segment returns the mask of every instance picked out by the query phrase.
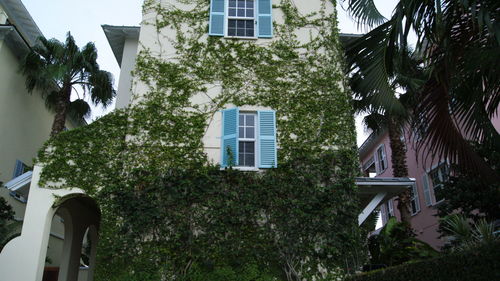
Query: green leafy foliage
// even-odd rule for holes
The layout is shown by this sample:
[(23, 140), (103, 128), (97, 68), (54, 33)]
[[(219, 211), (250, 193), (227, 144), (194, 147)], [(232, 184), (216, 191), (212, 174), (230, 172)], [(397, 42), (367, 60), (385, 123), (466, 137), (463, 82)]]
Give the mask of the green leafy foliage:
[(445, 255), (435, 258), (422, 261), (409, 263), (384, 269), (348, 277), (346, 281), (398, 281), (402, 280), (413, 281), (426, 281), (430, 280), (449, 281), (465, 280), (484, 281), (498, 280), (500, 277), (499, 267), (500, 269), (500, 244), (496, 243), (489, 246), (484, 246), (466, 251)]
[[(497, 203), (500, 202), (500, 182), (488, 183), (480, 181), (476, 175), (471, 175), (467, 173), (463, 173), (456, 169), (456, 173), (449, 176), (449, 180), (444, 183), (443, 188), (436, 191), (439, 198), (447, 198), (438, 207), (438, 213), (440, 217), (445, 217), (457, 212), (475, 221), (484, 218), (488, 221), (494, 221), (500, 218), (500, 205)], [(495, 172), (500, 173), (500, 151), (491, 146), (486, 145), (472, 144), (475, 150)]]
[(448, 236), (448, 242), (445, 246), (446, 249), (450, 249), (454, 251), (458, 251), (465, 250), (477, 247), (479, 245), (491, 245), (499, 241), (498, 234), (495, 234), (495, 228), (493, 224), (488, 222), (483, 218), (475, 222), (470, 222), (464, 215), (454, 214), (443, 218), (440, 223), (440, 226), (444, 234)]
[(371, 256), (370, 262), (373, 264), (383, 264), (389, 266), (398, 265), (407, 262), (437, 256), (437, 251), (427, 244), (415, 238), (415, 235), (410, 227), (404, 222), (398, 222), (395, 217), (391, 217), (387, 223), (381, 230), (379, 234), (370, 237), (369, 242), (369, 248)]
[[(19, 230), (21, 223), (14, 221), (14, 212), (11, 207), (3, 197), (0, 197), (0, 252), (6, 244), (13, 238), (19, 235)], [(0, 181), (0, 187), (3, 185)]]

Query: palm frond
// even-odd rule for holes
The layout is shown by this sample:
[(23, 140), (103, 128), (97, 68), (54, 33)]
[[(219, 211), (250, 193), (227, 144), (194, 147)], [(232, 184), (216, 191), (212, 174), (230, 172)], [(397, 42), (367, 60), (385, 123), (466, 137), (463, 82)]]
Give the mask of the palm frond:
[(380, 13), (375, 4), (373, 0), (349, 0), (347, 10), (350, 15), (358, 24), (358, 29), (362, 25), (366, 25), (370, 27), (376, 26), (381, 24), (386, 21), (386, 18)]
[(69, 114), (77, 119), (86, 118), (90, 116), (91, 110), (91, 109), (88, 103), (82, 99), (76, 99), (69, 104), (68, 111)]

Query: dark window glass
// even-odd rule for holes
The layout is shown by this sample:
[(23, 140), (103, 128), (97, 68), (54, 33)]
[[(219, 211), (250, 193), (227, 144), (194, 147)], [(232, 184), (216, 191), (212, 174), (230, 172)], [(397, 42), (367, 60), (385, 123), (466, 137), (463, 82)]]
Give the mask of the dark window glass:
[(228, 36), (236, 36), (236, 29), (228, 29)]
[(236, 16), (236, 9), (229, 9), (229, 16)]
[(246, 115), (246, 126), (254, 126), (255, 122), (255, 116), (253, 115)]
[(229, 0), (229, 7), (236, 7), (236, 5), (237, 1), (235, 0)]
[(254, 132), (254, 130), (255, 132), (254, 127), (247, 127), (246, 130), (246, 138), (253, 138), (255, 137)]
[(250, 167), (256, 166), (255, 165), (255, 144), (252, 140), (252, 142), (240, 141), (239, 144), (239, 166)]
[(244, 8), (245, 6), (245, 0), (238, 0), (238, 7), (240, 8)]

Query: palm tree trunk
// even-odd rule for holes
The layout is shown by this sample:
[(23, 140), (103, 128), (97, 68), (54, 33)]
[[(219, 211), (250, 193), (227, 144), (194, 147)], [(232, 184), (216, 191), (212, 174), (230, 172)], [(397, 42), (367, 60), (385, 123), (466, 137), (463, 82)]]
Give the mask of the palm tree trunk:
[[(403, 142), (401, 139), (401, 132), (400, 127), (396, 125), (396, 121), (391, 118), (388, 122), (388, 126), (389, 136), (391, 151), (391, 162), (393, 170), (393, 177), (408, 177), (408, 169), (406, 163), (406, 153)], [(409, 189), (405, 190), (405, 191), (398, 195), (398, 209), (401, 215), (401, 221), (409, 223), (411, 215), (409, 210), (411, 198)]]
[(58, 99), (55, 106), (55, 115), (54, 120), (52, 125), (51, 136), (52, 137), (58, 134), (64, 130), (65, 126), (66, 118), (68, 110), (68, 106), (70, 103), (71, 87), (65, 87), (60, 91), (58, 95)]

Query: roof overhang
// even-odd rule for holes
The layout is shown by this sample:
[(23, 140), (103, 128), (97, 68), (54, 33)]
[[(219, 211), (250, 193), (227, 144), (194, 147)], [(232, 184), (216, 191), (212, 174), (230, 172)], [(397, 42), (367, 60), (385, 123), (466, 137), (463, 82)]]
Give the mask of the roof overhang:
[(32, 171), (29, 171), (13, 179), (5, 184), (5, 187), (12, 193), (20, 194), (21, 195), (26, 198), (28, 198), (29, 190), (31, 182), (32, 176)]
[(30, 48), (17, 31), (15, 27), (10, 25), (0, 25), (0, 40), (3, 40), (6, 44), (12, 51), (17, 58), (21, 58), (25, 56), (29, 52)]
[(21, 0), (0, 0), (0, 5), (3, 9), (7, 15), (9, 23), (16, 27), (16, 29), (29, 46), (34, 46), (36, 43), (39, 37), (44, 36), (40, 30), (31, 16), (23, 4)]
[(405, 190), (412, 187), (415, 183), (415, 179), (411, 178), (388, 178), (378, 177), (374, 178), (362, 177), (358, 177), (355, 182), (358, 188), (358, 193), (363, 210), (357, 218), (360, 226), (372, 212), (379, 206), (388, 200), (396, 196)]
[(110, 45), (114, 55), (120, 67), (121, 67), (121, 61), (122, 63), (124, 47), (126, 40), (130, 39), (139, 40), (140, 28), (139, 26), (122, 26), (102, 25), (103, 30)]

